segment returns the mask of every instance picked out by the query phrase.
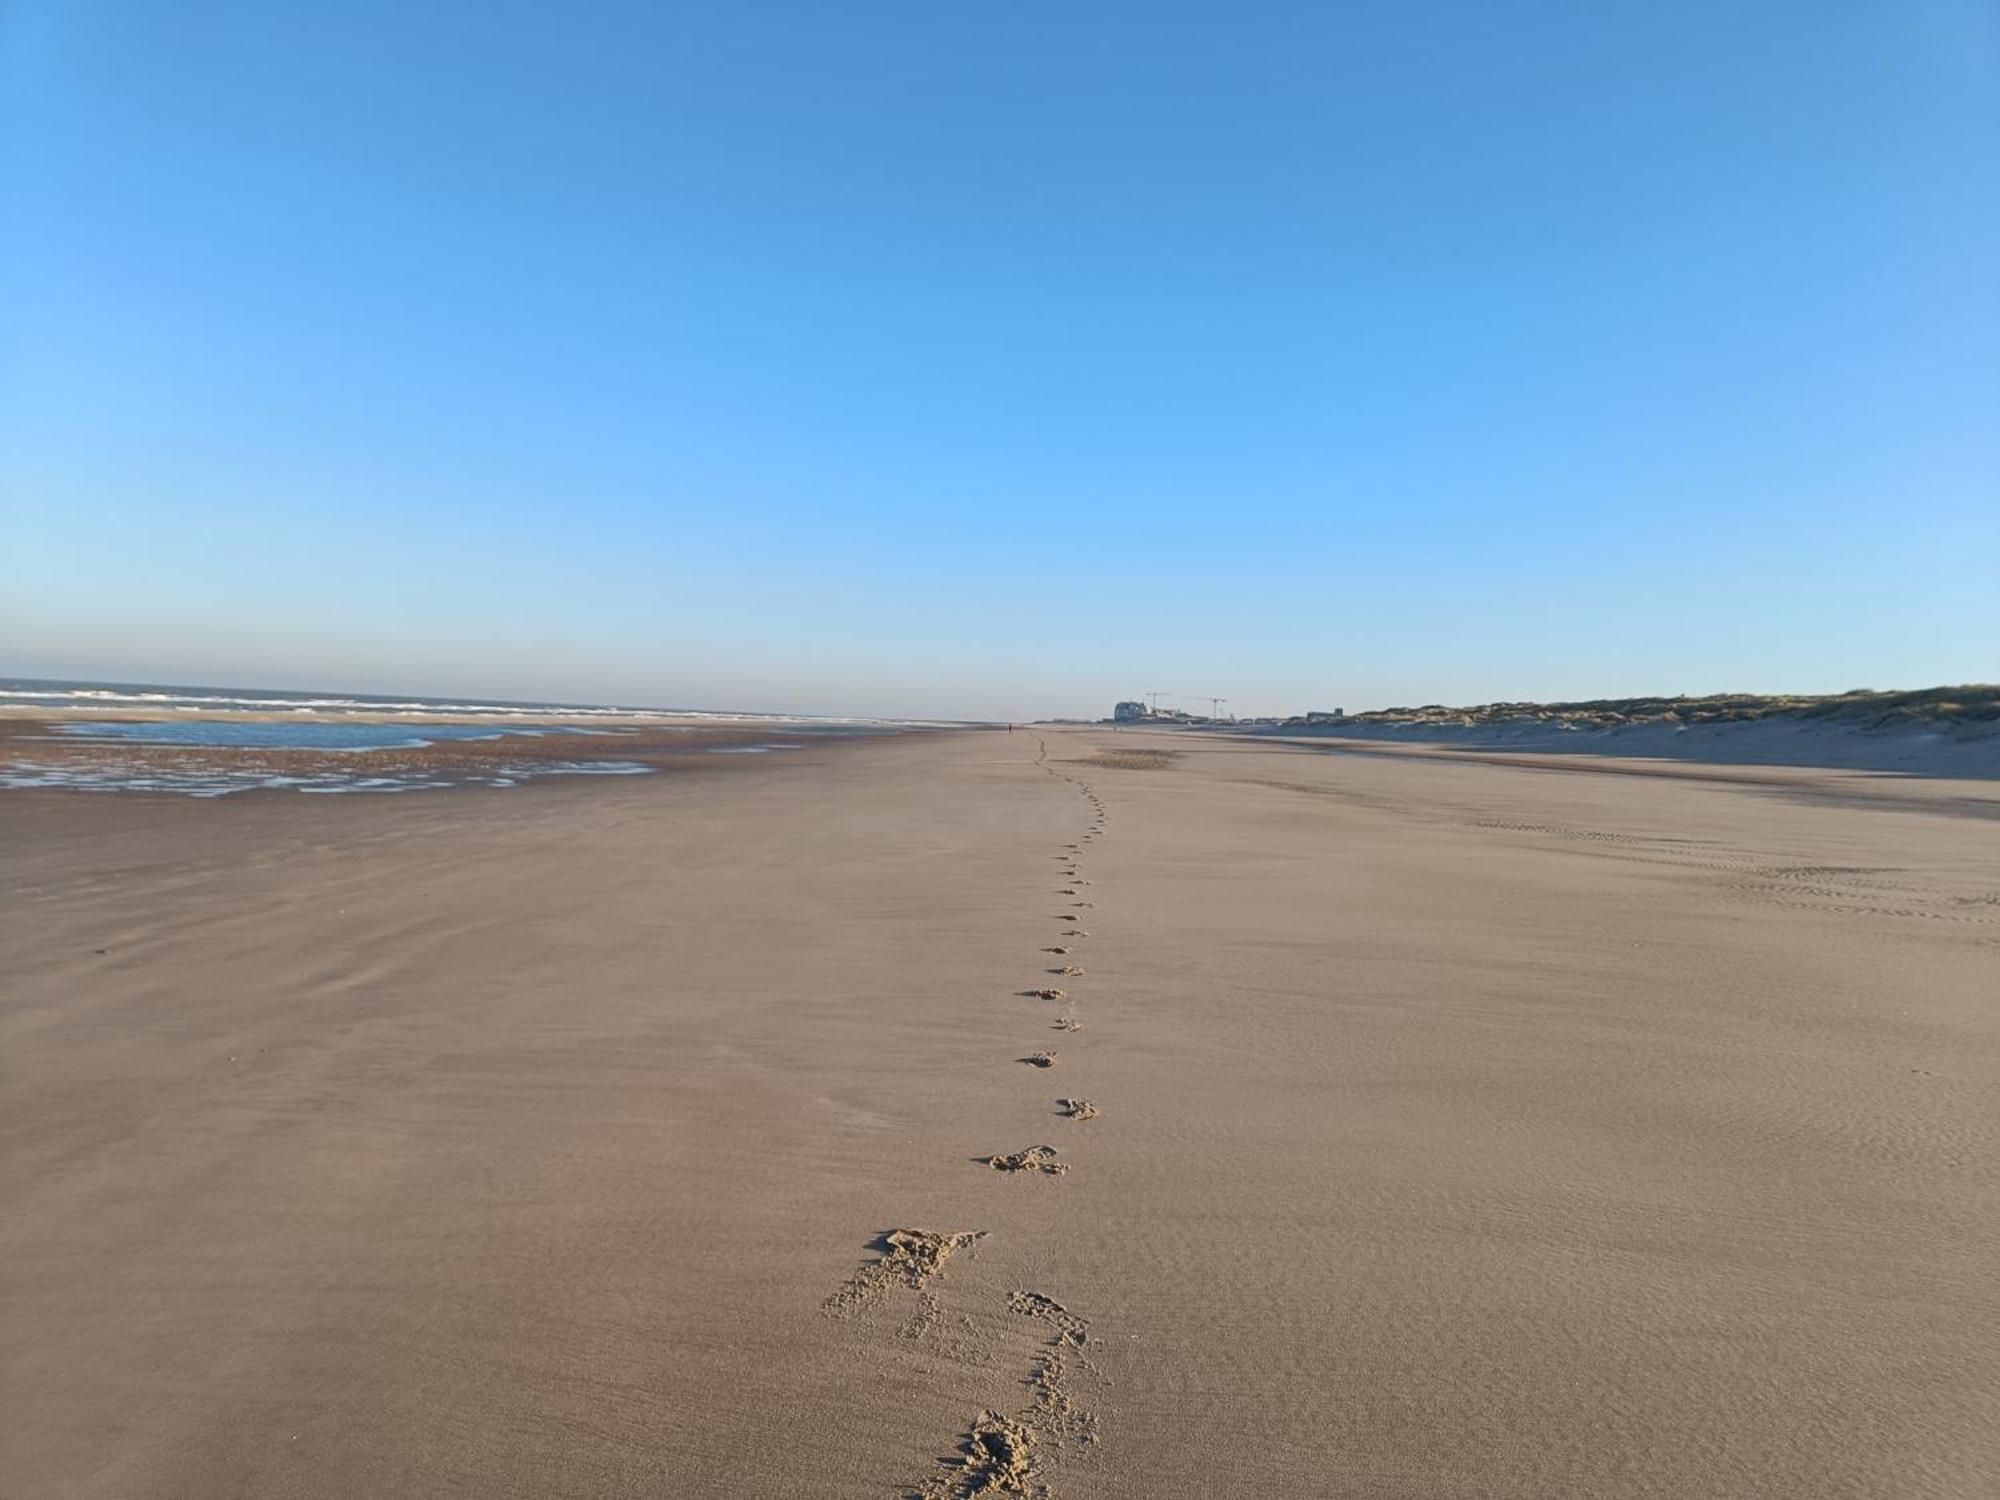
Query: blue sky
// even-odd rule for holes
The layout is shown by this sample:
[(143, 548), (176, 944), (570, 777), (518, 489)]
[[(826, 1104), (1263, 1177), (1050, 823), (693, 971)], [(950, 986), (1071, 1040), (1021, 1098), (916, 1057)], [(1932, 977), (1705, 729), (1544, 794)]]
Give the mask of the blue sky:
[(0, 673), (1000, 717), (1095, 710), (1150, 689), (1225, 694), (1240, 711), (1737, 688), (1817, 691), (1994, 678), (2000, 650), (2000, 12), (1993, 4), (1517, 4), (948, 0), (673, 4), (10, 2), (0, 32)]

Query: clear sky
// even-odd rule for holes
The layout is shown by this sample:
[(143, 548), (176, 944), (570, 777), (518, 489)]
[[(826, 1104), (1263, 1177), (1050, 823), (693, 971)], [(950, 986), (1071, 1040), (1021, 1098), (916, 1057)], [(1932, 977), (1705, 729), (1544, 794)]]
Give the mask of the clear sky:
[(0, 673), (986, 717), (1093, 711), (1152, 689), (1226, 695), (1241, 712), (1637, 692), (1914, 686), (2000, 674), (2000, 4), (1902, 3), (1335, 3), (1331, 0), (829, 0), (606, 3), (0, 0)]

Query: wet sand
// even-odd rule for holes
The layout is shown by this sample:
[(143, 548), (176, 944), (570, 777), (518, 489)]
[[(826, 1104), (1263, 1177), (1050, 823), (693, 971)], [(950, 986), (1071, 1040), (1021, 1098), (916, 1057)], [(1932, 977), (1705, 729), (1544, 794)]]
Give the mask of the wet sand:
[[(64, 731), (118, 722), (104, 715), (35, 716), (0, 712), (0, 792), (52, 786), (100, 791), (135, 787), (200, 795), (238, 795), (250, 789), (308, 786), (319, 792), (350, 791), (360, 780), (407, 790), (434, 790), (470, 784), (507, 785), (542, 775), (700, 770), (705, 755), (793, 751), (811, 743), (831, 747), (876, 731), (803, 733), (786, 725), (749, 723), (577, 725), (557, 719), (503, 725), (461, 717), (402, 718), (352, 715), (341, 718), (232, 713), (201, 716), (207, 725), (381, 728), (419, 738), (438, 725), (488, 730), (491, 737), (358, 749), (171, 744), (73, 735)], [(183, 716), (141, 724), (186, 726), (199, 721)]]
[(1800, 772), (1759, 779), (1607, 774), (1126, 732), (946, 734), (740, 759), (711, 771), (373, 798), (254, 793), (216, 801), (27, 791), (0, 796), (8, 982), (0, 1013), (0, 1493), (23, 1497), (931, 1495), (1049, 1491), (1063, 1500), (1277, 1496), (1985, 1496), (1999, 1489), (2000, 848), (1995, 785)]

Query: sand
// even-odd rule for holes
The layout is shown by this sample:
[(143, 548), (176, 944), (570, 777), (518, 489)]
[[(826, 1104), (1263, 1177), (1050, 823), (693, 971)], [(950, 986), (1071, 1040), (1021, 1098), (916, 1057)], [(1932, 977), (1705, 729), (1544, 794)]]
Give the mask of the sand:
[[(1590, 772), (1144, 733), (948, 733), (757, 758), (718, 771), (364, 798), (255, 793), (214, 801), (40, 791), (0, 795), (8, 990), (0, 1008), (0, 1494), (28, 1497), (1029, 1495), (1175, 1500), (1228, 1496), (1985, 1496), (1999, 1491), (2000, 786), (1798, 770), (1715, 776), (1573, 758)], [(1020, 1066), (1069, 1017), (1057, 1071)]]
[[(417, 737), (434, 724), (467, 726), (494, 731), (493, 739), (425, 742), (420, 745), (362, 750), (227, 747), (155, 744), (71, 737), (47, 716), (0, 709), (0, 794), (19, 787), (56, 786), (101, 790), (107, 782), (159, 790), (231, 795), (256, 785), (313, 785), (318, 793), (344, 792), (364, 777), (380, 784), (431, 789), (472, 783), (505, 785), (545, 775), (693, 770), (712, 755), (791, 753), (815, 741), (811, 735), (781, 725), (703, 724), (588, 724), (535, 735), (518, 732), (523, 726), (437, 716), (426, 720), (348, 716), (347, 725), (388, 725)], [(326, 715), (211, 714), (202, 722), (235, 726), (342, 724)], [(848, 736), (821, 732), (820, 748), (837, 748)], [(55, 715), (73, 728), (104, 715)], [(554, 731), (557, 726), (529, 720), (525, 728)], [(191, 725), (198, 716), (183, 715), (164, 722)]]
[(1852, 720), (1779, 715), (1760, 720), (1680, 724), (1647, 722), (1602, 726), (1554, 723), (1538, 719), (1461, 724), (1351, 721), (1311, 727), (1289, 726), (1244, 731), (1283, 739), (1342, 743), (1352, 749), (1405, 743), (1450, 752), (1514, 751), (1534, 754), (1676, 761), (1715, 765), (1785, 766), (1972, 779), (2000, 779), (2000, 727), (1990, 716), (1963, 720), (1941, 715), (1870, 728)]

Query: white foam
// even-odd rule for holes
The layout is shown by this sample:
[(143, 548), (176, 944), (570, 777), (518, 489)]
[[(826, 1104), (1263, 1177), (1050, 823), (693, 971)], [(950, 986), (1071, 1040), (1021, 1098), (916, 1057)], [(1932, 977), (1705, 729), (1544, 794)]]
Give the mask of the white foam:
[(168, 691), (150, 687), (118, 688), (20, 683), (0, 686), (0, 706), (39, 707), (116, 711), (140, 707), (185, 712), (285, 712), (307, 714), (435, 717), (439, 716), (592, 721), (620, 718), (650, 724), (712, 725), (726, 723), (764, 723), (826, 728), (896, 728), (945, 727), (949, 721), (884, 718), (877, 716), (807, 715), (764, 712), (647, 708), (611, 704), (501, 703), (493, 701), (315, 694), (259, 693), (228, 689)]

